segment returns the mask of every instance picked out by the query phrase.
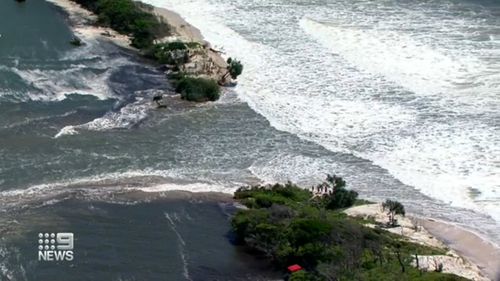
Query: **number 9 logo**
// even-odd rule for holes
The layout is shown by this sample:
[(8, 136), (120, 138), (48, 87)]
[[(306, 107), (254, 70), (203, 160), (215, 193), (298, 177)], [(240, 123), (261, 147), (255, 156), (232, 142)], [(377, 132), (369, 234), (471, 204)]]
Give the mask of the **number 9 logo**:
[(73, 233), (57, 233), (56, 239), (57, 241), (57, 249), (60, 250), (73, 250), (74, 246), (74, 237)]

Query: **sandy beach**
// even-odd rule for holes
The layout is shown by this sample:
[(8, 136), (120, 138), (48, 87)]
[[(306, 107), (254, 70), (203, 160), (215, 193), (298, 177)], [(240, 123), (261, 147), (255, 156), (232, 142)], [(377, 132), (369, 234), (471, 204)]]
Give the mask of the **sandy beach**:
[(485, 240), (476, 234), (466, 230), (458, 226), (441, 221), (430, 219), (417, 219), (418, 224), (422, 226), (435, 237), (462, 256), (478, 266), (485, 275), (492, 280), (496, 281), (500, 280), (500, 249), (496, 247), (491, 243)]
[[(439, 263), (443, 263), (443, 272), (455, 274), (475, 281), (491, 280), (495, 281), (499, 280), (498, 271), (500, 267), (500, 250), (490, 243), (481, 238), (477, 235), (467, 230), (442, 221), (412, 217), (411, 214), (405, 217), (397, 216), (399, 226), (385, 229), (388, 231), (403, 236), (412, 242), (424, 245), (443, 249), (447, 251), (446, 255), (438, 256), (427, 256), (419, 257), (419, 263), (421, 267), (430, 270), (435, 270), (435, 264)], [(345, 211), (349, 216), (368, 218), (374, 219), (377, 222), (383, 224), (387, 222), (387, 215), (384, 213), (380, 204), (369, 204), (350, 208)], [(366, 225), (370, 227), (375, 227), (375, 225)]]

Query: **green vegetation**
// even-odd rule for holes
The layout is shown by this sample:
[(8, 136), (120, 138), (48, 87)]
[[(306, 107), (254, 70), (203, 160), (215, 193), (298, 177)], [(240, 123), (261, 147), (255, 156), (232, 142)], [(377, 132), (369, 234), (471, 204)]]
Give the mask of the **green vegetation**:
[(155, 44), (150, 48), (146, 51), (146, 56), (153, 59), (162, 64), (169, 64), (178, 66), (182, 64), (187, 63), (189, 60), (188, 46), (184, 42), (178, 41), (173, 41), (175, 42), (161, 43)]
[(387, 199), (382, 205), (384, 211), (388, 211), (387, 216), (388, 214), (389, 219), (389, 223), (392, 227), (397, 225), (397, 221), (395, 217), (396, 215), (400, 215), (404, 216), (405, 214), (405, 209), (403, 205), (400, 202)]
[(144, 52), (146, 56), (153, 59), (162, 64), (167, 64), (180, 65), (189, 62), (189, 50), (201, 49), (202, 45), (197, 42), (192, 42), (172, 41), (174, 42), (159, 43), (155, 44)]
[[(189, 62), (192, 54), (192, 50), (203, 50), (203, 45), (197, 42), (183, 42), (179, 41), (163, 43), (156, 43), (155, 41), (166, 36), (170, 35), (170, 26), (152, 13), (153, 7), (149, 5), (131, 0), (72, 0), (87, 9), (95, 13), (98, 18), (98, 24), (109, 27), (122, 34), (131, 36), (131, 45), (141, 50), (142, 54), (147, 57), (153, 59), (159, 63), (169, 65), (170, 77), (176, 85), (176, 90), (184, 100), (200, 102), (217, 100), (220, 95), (220, 88), (218, 83), (213, 79), (189, 77), (180, 71), (187, 71), (182, 67)], [(230, 61), (225, 77), (229, 75), (234, 78), (241, 74), (244, 66), (238, 61)], [(76, 46), (81, 45), (80, 41), (73, 40), (70, 43)], [(209, 74), (215, 73), (210, 70)]]
[(346, 216), (341, 210), (356, 203), (358, 193), (345, 189), (345, 180), (336, 176), (328, 176), (325, 182), (312, 188), (313, 192), (301, 188), (291, 183), (260, 186), (252, 186), (242, 187), (235, 192), (234, 197), (250, 209), (238, 211), (232, 220), (232, 227), (237, 243), (244, 245), (253, 253), (264, 256), (277, 267), (282, 269), (293, 264), (300, 264), (305, 270), (291, 274), (288, 280), (407, 280), (467, 280), (456, 276), (434, 272), (423, 272), (409, 265), (416, 255), (445, 254), (442, 250), (411, 243), (398, 236), (379, 228), (369, 228), (362, 225), (363, 221)]
[(233, 79), (237, 79), (238, 76), (242, 74), (243, 68), (243, 66), (241, 62), (235, 59), (232, 59), (230, 56), (227, 60), (228, 65), (227, 68), (228, 72), (224, 75), (223, 79), (225, 79), (229, 74)]
[(169, 35), (169, 25), (148, 11), (152, 9), (149, 5), (129, 0), (73, 0), (89, 10), (93, 11), (98, 17), (98, 23), (111, 28), (122, 34), (129, 35), (132, 37), (132, 46), (141, 49), (150, 48), (153, 44), (154, 40)]
[(214, 101), (218, 99), (220, 95), (220, 90), (219, 85), (212, 79), (202, 78), (186, 77), (182, 77), (177, 83), (176, 88), (176, 92), (181, 94), (182, 99), (190, 101), (202, 102), (207, 101)]

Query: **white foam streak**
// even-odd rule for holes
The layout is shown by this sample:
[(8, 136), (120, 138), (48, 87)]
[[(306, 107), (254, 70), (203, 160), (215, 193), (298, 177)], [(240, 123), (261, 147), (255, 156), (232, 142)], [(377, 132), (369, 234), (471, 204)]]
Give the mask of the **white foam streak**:
[(450, 57), (442, 52), (414, 40), (409, 36), (392, 31), (383, 31), (350, 27), (344, 27), (322, 24), (304, 17), (300, 22), (300, 26), (310, 35), (326, 47), (345, 58), (355, 65), (367, 71), (380, 74), (398, 84), (414, 92), (425, 95), (431, 95), (447, 93), (456, 88), (453, 84), (462, 84), (470, 82), (469, 77), (482, 71), (482, 65), (463, 58)]
[(78, 134), (78, 133), (75, 127), (70, 125), (71, 126), (66, 126), (61, 129), (54, 137), (54, 138), (58, 138), (65, 135), (73, 135)]
[(113, 97), (113, 94), (106, 82), (110, 75), (110, 71), (103, 74), (94, 74), (88, 71), (82, 66), (77, 65), (74, 67), (63, 70), (50, 70), (32, 69), (22, 70), (15, 68), (10, 69), (23, 79), (25, 83), (36, 90), (28, 93), (29, 99), (35, 101), (61, 101), (71, 94), (93, 95), (102, 100)]
[[(188, 264), (188, 259), (187, 254), (185, 250), (185, 247), (186, 243), (177, 229), (176, 225), (168, 213), (165, 212), (164, 214), (169, 223), (169, 225), (172, 230), (176, 235), (179, 241), (179, 251), (183, 265), (183, 274), (187, 281), (188, 280), (192, 280), (189, 273)], [(175, 219), (176, 217), (178, 221), (177, 213), (174, 213)]]
[(98, 131), (103, 131), (124, 128), (122, 129), (130, 128), (148, 117), (148, 113), (153, 109), (150, 103), (150, 98), (144, 97), (137, 97), (135, 102), (125, 105), (118, 111), (107, 112), (104, 116), (97, 118), (87, 123), (79, 125), (71, 125), (63, 127), (53, 138), (58, 138), (64, 136), (78, 134), (79, 130)]

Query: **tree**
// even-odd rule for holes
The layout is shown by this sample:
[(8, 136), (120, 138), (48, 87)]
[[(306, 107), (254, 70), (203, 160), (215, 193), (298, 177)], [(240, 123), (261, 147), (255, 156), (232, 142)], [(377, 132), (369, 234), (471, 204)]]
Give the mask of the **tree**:
[(387, 214), (389, 218), (389, 225), (392, 226), (396, 226), (397, 221), (395, 218), (396, 215), (400, 215), (405, 216), (405, 209), (403, 205), (399, 202), (388, 199), (382, 204), (383, 210), (388, 212)]
[(227, 68), (228, 72), (223, 76), (222, 80), (224, 80), (226, 79), (228, 75), (230, 75), (232, 79), (237, 79), (238, 76), (242, 74), (243, 68), (243, 66), (241, 62), (235, 59), (229, 58), (227, 60), (228, 65)]

